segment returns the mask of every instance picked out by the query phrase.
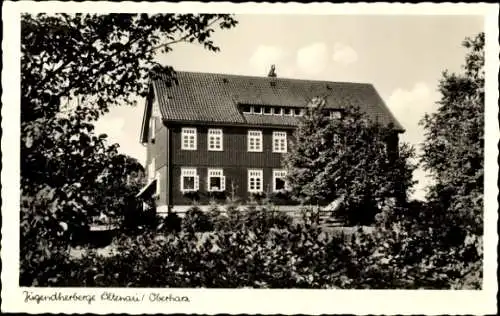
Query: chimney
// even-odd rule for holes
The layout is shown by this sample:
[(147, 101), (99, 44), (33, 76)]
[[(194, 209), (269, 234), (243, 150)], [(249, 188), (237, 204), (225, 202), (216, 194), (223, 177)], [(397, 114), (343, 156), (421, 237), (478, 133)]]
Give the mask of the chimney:
[(275, 78), (277, 77), (277, 75), (275, 71), (276, 69), (275, 70), (275, 65), (273, 65), (275, 64), (271, 65), (271, 68), (268, 74), (268, 77)]

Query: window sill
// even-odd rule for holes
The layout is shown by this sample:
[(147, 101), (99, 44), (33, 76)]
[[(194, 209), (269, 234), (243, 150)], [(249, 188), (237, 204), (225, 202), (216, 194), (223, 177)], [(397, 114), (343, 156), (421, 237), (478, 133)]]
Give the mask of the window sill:
[(181, 148), (181, 150), (191, 151), (195, 151), (198, 149), (194, 148)]

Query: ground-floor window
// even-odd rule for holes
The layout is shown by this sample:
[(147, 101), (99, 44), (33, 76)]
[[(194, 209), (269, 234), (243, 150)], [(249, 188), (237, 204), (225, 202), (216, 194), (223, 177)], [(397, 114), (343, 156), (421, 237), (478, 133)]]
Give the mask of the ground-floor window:
[(196, 168), (181, 168), (181, 191), (184, 192), (195, 191), (199, 190), (199, 176), (198, 176)]
[(249, 169), (248, 172), (248, 192), (255, 193), (264, 191), (263, 190), (263, 173), (262, 169)]
[(225, 177), (222, 169), (208, 169), (208, 180), (207, 178), (208, 191), (224, 191), (225, 189)]
[(275, 169), (274, 171), (273, 169), (273, 191), (276, 192), (283, 191), (287, 189), (286, 177), (287, 173), (286, 170), (279, 169)]

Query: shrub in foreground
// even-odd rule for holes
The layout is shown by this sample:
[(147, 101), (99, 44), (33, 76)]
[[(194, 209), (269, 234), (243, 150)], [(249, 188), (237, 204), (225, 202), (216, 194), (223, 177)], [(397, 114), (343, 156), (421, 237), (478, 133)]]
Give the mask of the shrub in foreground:
[[(141, 235), (133, 236), (121, 235), (114, 240), (116, 255), (104, 258), (92, 250), (76, 260), (60, 256), (49, 261), (56, 267), (37, 275), (37, 286), (139, 287), (278, 288), (336, 288), (353, 289), (357, 288), (402, 289), (430, 288), (437, 289), (472, 287), (476, 289), (480, 278), (480, 256), (472, 241), (460, 240), (454, 244), (450, 243), (449, 232), (442, 234), (442, 221), (438, 212), (425, 205), (414, 204), (406, 208), (386, 209), (377, 216), (377, 223), (372, 233), (358, 231), (350, 238), (328, 235), (318, 224), (316, 213), (311, 210), (303, 210), (303, 221), (294, 224), (287, 215), (274, 215), (255, 208), (239, 211), (229, 208), (226, 215), (219, 209), (214, 207), (206, 216), (212, 219), (222, 215), (228, 220), (221, 225), (222, 229), (209, 232), (197, 232), (193, 228), (174, 233), (148, 231)], [(468, 266), (462, 262), (472, 262)], [(466, 251), (459, 250), (465, 246)]]
[(207, 232), (213, 230), (213, 224), (212, 220), (209, 215), (204, 212), (197, 206), (192, 206), (185, 214), (182, 220), (182, 230), (188, 232)]
[(188, 232), (172, 235), (154, 237), (150, 234), (134, 237), (124, 237), (116, 241), (119, 255), (107, 258), (98, 258), (94, 253), (72, 262), (73, 276), (60, 279), (59, 286), (69, 286), (82, 285), (86, 286), (193, 287), (231, 288), (246, 287), (271, 288), (320, 288), (343, 287), (343, 282), (345, 255), (340, 241), (324, 238), (320, 229), (312, 227), (306, 228), (299, 225), (283, 229), (271, 229), (267, 234), (259, 234), (248, 228), (232, 232), (220, 231), (210, 235)]

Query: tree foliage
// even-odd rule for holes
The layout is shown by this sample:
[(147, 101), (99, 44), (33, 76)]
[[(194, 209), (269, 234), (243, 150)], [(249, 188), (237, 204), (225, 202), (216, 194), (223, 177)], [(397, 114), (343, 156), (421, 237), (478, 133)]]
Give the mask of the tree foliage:
[(412, 186), (412, 172), (414, 168), (410, 161), (414, 154), (413, 149), (404, 144), (398, 148), (396, 132), (391, 126), (383, 126), (369, 120), (365, 114), (354, 108), (347, 108), (343, 113), (341, 119), (332, 119), (324, 115), (322, 108), (314, 108), (309, 110), (295, 132), (291, 149), (285, 157), (285, 165), (288, 170), (288, 178), (292, 195), (305, 204), (328, 204), (337, 199), (342, 199), (348, 219), (354, 222), (370, 222), (378, 209), (378, 205), (385, 202), (389, 198), (394, 198), (405, 202), (408, 189)]
[(468, 51), (466, 55), (462, 73), (450, 73), (445, 71), (439, 85), (441, 95), (436, 112), (426, 115), (421, 122), (426, 132), (423, 147), (422, 161), (425, 168), (433, 174), (436, 183), (429, 190), (428, 201), (438, 207), (432, 216), (440, 218), (439, 232), (445, 240), (453, 239), (453, 257), (448, 252), (448, 260), (452, 260), (456, 266), (462, 266), (467, 275), (473, 275), (476, 281), (476, 287), (480, 287), (481, 273), (483, 221), (484, 141), (484, 50), (485, 34), (480, 32), (476, 37), (464, 39), (463, 45)]
[(454, 224), (461, 226), (467, 231), (481, 236), (482, 229), (484, 158), (484, 33), (480, 33), (474, 38), (466, 38), (462, 45), (468, 50), (463, 68), (464, 72), (459, 74), (444, 72), (439, 85), (441, 100), (436, 103), (439, 107), (435, 113), (427, 114), (421, 122), (426, 131), (422, 159), (424, 167), (434, 175), (436, 183), (431, 189), (429, 196), (429, 200), (439, 200), (450, 215)]
[[(118, 145), (107, 145), (106, 135), (95, 135), (93, 122), (112, 107), (119, 105), (134, 105), (137, 96), (146, 96), (148, 89), (148, 78), (157, 70), (168, 71), (174, 77), (173, 69), (156, 64), (155, 59), (158, 53), (167, 53), (172, 50), (172, 45), (179, 42), (197, 43), (214, 52), (220, 50), (210, 38), (216, 28), (227, 29), (236, 25), (236, 21), (229, 15), (157, 14), (53, 14), (23, 14), (21, 20), (21, 245), (21, 274), (25, 273), (24, 284), (30, 284), (30, 267), (40, 266), (57, 244), (68, 235), (65, 230), (87, 226), (91, 218), (102, 213), (113, 217), (128, 204), (127, 200), (137, 192), (141, 182), (140, 176), (142, 168), (138, 162), (117, 152)], [(138, 176), (138, 180), (130, 181), (130, 177)]]
[(374, 231), (371, 235), (358, 236), (358, 243), (351, 247), (359, 267), (363, 267), (362, 278), (370, 285), (394, 287), (402, 280), (416, 288), (480, 289), (482, 285), (482, 258), (483, 250), (482, 233), (483, 209), (484, 87), (484, 33), (472, 38), (467, 38), (463, 44), (469, 51), (465, 59), (464, 72), (459, 74), (444, 73), (439, 85), (441, 99), (435, 112), (424, 117), (422, 121), (426, 132), (423, 147), (422, 161), (425, 168), (435, 176), (435, 183), (430, 188), (427, 202), (411, 202), (405, 207), (386, 208), (378, 215)]

